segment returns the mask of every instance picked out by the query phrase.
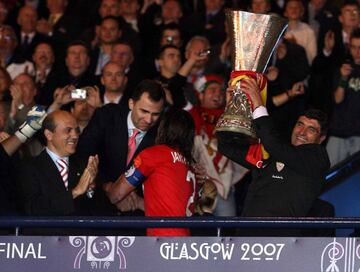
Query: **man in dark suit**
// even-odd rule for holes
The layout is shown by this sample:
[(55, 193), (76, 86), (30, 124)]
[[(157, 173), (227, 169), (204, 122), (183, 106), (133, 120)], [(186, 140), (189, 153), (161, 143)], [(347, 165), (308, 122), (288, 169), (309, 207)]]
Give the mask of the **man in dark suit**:
[[(114, 104), (109, 104), (97, 110), (86, 128), (80, 138), (78, 152), (85, 157), (90, 155), (99, 154), (100, 163), (99, 166), (99, 181), (104, 182), (114, 182), (120, 175), (124, 173), (131, 161), (141, 150), (154, 144), (155, 137), (157, 132), (157, 122), (163, 109), (165, 101), (165, 94), (163, 89), (159, 83), (151, 80), (143, 80), (137, 87), (129, 100), (128, 104), (130, 111), (124, 105)], [(117, 212), (116, 207), (111, 204), (105, 195), (100, 184), (95, 193), (95, 198), (98, 198), (104, 205), (99, 212), (102, 214), (113, 214)], [(133, 133), (137, 133), (135, 138), (136, 146), (136, 150), (133, 156), (128, 157), (128, 143)]]
[(20, 9), (17, 21), (20, 28), (18, 32), (17, 31), (17, 36), (19, 43), (15, 53), (17, 55), (31, 61), (33, 51), (37, 45), (41, 42), (48, 41), (49, 38), (42, 34), (36, 31), (37, 20), (38, 16), (36, 11), (30, 6), (25, 6)]
[(18, 176), (22, 195), (23, 195), (25, 213), (29, 215), (53, 215), (88, 214), (89, 201), (86, 197), (85, 194), (92, 185), (97, 174), (98, 160), (97, 156), (90, 156), (87, 165), (85, 169), (76, 158), (72, 156), (75, 152), (79, 136), (79, 128), (74, 117), (70, 113), (63, 111), (54, 111), (46, 117), (43, 123), (43, 131), (46, 142), (46, 149), (38, 156), (33, 158), (28, 162), (24, 164)]

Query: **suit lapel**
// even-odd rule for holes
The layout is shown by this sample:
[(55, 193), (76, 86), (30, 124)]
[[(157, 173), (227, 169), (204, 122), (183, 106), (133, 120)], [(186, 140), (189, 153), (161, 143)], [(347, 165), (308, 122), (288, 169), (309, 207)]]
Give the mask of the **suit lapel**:
[(73, 189), (77, 184), (80, 179), (81, 175), (82, 175), (82, 171), (80, 171), (80, 166), (77, 160), (72, 156), (70, 156), (69, 159), (69, 170), (68, 183), (68, 187), (69, 189)]
[(54, 162), (45, 150), (44, 149), (40, 155), (39, 154), (38, 161), (38, 165), (39, 169), (43, 169), (45, 170), (41, 172), (48, 178), (45, 180), (48, 180), (52, 182), (54, 186), (55, 186), (59, 189), (65, 190), (65, 186), (59, 171), (57, 167)]

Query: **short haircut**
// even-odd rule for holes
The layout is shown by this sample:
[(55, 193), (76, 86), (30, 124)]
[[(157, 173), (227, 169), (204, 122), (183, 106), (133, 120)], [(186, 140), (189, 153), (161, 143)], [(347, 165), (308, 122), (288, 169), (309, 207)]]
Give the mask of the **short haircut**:
[(161, 84), (155, 80), (145, 79), (138, 84), (135, 89), (131, 96), (132, 100), (136, 102), (137, 101), (139, 101), (142, 94), (147, 93), (149, 94), (149, 97), (152, 101), (157, 102), (163, 100), (165, 103), (166, 95), (165, 97), (165, 92)]
[(100, 25), (105, 21), (108, 20), (112, 20), (116, 22), (118, 26), (118, 27), (121, 31), (121, 25), (119, 19), (117, 17), (110, 15), (108, 16), (107, 16), (101, 19), (99, 26)]
[(70, 43), (68, 43), (66, 52), (68, 53), (69, 48), (73, 46), (83, 46), (86, 50), (87, 55), (90, 56), (90, 49), (88, 45), (88, 44), (81, 40), (72, 40), (74, 41), (70, 41)]
[(205, 47), (210, 48), (210, 43), (208, 39), (204, 36), (197, 35), (195, 36), (194, 36), (190, 39), (186, 45), (186, 51), (188, 51), (191, 46), (193, 42), (198, 41), (200, 41), (204, 43), (205, 45)]
[(42, 131), (44, 132), (46, 129), (52, 132), (54, 132), (56, 127), (55, 118), (54, 119), (55, 114), (51, 113), (47, 115), (42, 124)]
[(326, 132), (327, 134), (329, 124), (328, 123), (328, 117), (326, 113), (320, 110), (316, 109), (309, 109), (305, 111), (299, 116), (304, 116), (309, 119), (312, 119), (317, 120), (320, 126), (320, 134), (322, 135), (326, 135)]
[(163, 35), (166, 30), (177, 31), (179, 31), (181, 37), (182, 32), (180, 27), (179, 24), (173, 22), (168, 24), (167, 24), (162, 27), (161, 32), (161, 36)]
[(163, 46), (162, 46), (159, 51), (157, 56), (157, 60), (158, 59), (162, 58), (164, 54), (167, 49), (171, 48), (175, 49), (181, 53), (179, 48), (174, 45), (170, 44), (167, 45)]

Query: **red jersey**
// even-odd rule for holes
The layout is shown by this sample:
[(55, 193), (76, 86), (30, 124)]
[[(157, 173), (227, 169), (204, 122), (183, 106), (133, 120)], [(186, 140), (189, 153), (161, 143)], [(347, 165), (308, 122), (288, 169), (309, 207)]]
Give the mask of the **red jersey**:
[[(144, 150), (135, 158), (133, 166), (127, 171), (126, 176), (129, 183), (135, 186), (144, 183), (144, 196), (145, 216), (176, 217), (188, 216), (192, 214), (188, 209), (193, 201), (195, 178), (182, 154), (179, 152), (165, 145), (157, 145)], [(172, 228), (156, 228), (151, 229), (147, 229), (147, 235), (152, 236), (187, 236), (190, 234), (188, 229)]]

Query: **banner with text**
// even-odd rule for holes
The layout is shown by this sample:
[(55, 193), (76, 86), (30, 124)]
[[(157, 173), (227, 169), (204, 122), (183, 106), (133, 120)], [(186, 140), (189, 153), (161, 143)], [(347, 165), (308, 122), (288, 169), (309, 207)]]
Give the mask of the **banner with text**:
[(108, 236), (74, 236), (68, 237), (0, 236), (0, 272), (45, 271), (58, 272), (75, 271), (145, 271), (183, 272), (216, 271), (278, 272), (282, 271), (303, 272), (360, 271), (360, 242), (355, 238), (256, 238), (236, 237), (232, 238), (218, 237), (140, 237)]

